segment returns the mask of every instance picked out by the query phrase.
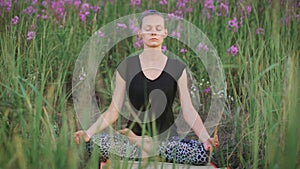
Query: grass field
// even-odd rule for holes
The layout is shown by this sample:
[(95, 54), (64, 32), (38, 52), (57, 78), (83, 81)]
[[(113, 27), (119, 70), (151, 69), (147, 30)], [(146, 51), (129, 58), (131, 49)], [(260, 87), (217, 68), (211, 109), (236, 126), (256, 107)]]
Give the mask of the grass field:
[[(0, 0), (0, 139), (0, 168), (7, 169), (18, 168), (22, 169), (31, 168), (97, 168), (98, 160), (96, 153), (88, 159), (83, 144), (77, 146), (73, 140), (73, 132), (80, 128), (72, 103), (72, 76), (76, 60), (84, 44), (93, 33), (106, 24), (122, 16), (142, 12), (147, 9), (155, 9), (164, 13), (173, 14), (194, 24), (206, 34), (218, 52), (223, 65), (227, 83), (227, 93), (226, 108), (219, 126), (219, 135), (221, 147), (216, 153), (219, 165), (234, 168), (282, 168), (293, 169), (300, 168), (300, 128), (298, 122), (300, 118), (299, 108), (300, 94), (299, 44), (300, 17), (300, 3), (296, 1), (252, 1), (248, 0), (222, 1), (197, 0), (183, 1), (168, 0), (130, 1), (109, 0), (97, 1), (92, 0), (85, 3), (79, 0), (39, 1), (18, 1)], [(113, 73), (112, 67), (116, 67), (123, 58), (133, 52), (142, 49), (134, 45), (136, 39), (133, 37), (121, 42), (107, 53), (100, 66), (102, 79), (101, 84), (96, 84), (97, 92), (104, 101), (101, 109), (106, 109), (111, 97), (110, 83)], [(200, 63), (194, 65), (195, 59), (190, 51), (180, 50), (185, 48), (181, 43), (173, 43), (172, 39), (167, 39), (164, 45), (171, 51), (181, 57), (192, 70), (203, 70)], [(195, 78), (198, 83), (202, 104), (206, 104), (209, 100), (209, 84), (201, 85), (202, 79), (209, 80), (207, 76), (194, 74)]]

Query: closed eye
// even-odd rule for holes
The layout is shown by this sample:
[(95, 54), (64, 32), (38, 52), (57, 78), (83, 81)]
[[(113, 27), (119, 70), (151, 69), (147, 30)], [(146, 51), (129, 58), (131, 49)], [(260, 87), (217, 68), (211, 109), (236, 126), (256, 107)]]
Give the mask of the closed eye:
[(145, 27), (146, 32), (147, 31), (150, 31), (152, 28), (153, 27), (149, 25)]
[(157, 31), (161, 31), (162, 30), (162, 26), (161, 25), (157, 25), (156, 28)]

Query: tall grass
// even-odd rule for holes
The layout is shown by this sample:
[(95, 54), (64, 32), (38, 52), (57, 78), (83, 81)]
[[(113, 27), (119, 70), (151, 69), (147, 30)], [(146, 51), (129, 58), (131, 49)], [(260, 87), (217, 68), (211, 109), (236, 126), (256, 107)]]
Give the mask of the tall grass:
[[(127, 3), (119, 1), (111, 2), (101, 2), (101, 9), (99, 14), (93, 13), (89, 15), (85, 24), (78, 19), (78, 8), (68, 7), (63, 23), (63, 28), (59, 28), (54, 19), (42, 20), (21, 13), (20, 9), (26, 8), (29, 3), (23, 2), (13, 4), (11, 12), (1, 11), (0, 30), (1, 57), (0, 78), (0, 168), (97, 168), (98, 162), (98, 153), (93, 153), (92, 157), (87, 159), (83, 144), (76, 146), (73, 140), (73, 132), (80, 127), (76, 119), (71, 100), (71, 92), (72, 74), (77, 57), (86, 40), (98, 29), (105, 24), (122, 16), (150, 8), (167, 13), (176, 9), (176, 1), (171, 1), (165, 6), (161, 6), (155, 1), (143, 1), (141, 5), (134, 7)], [(251, 2), (252, 12), (249, 17), (245, 17), (243, 24), (237, 32), (228, 29), (228, 21), (235, 17), (242, 6), (230, 1), (228, 16), (214, 17), (209, 21), (201, 11), (203, 3), (194, 4), (190, 1), (188, 4), (194, 7), (192, 13), (186, 14), (185, 18), (200, 28), (208, 37), (216, 47), (225, 69), (229, 95), (234, 96), (234, 102), (228, 101), (228, 106), (220, 125), (220, 131), (221, 149), (216, 153), (220, 166), (230, 166), (234, 168), (299, 168), (300, 136), (297, 120), (300, 119), (298, 110), (300, 77), (299, 68), (299, 18), (294, 17), (286, 23), (282, 21), (289, 12), (293, 14), (299, 13), (299, 8), (293, 7), (288, 3), (272, 2), (271, 6), (266, 2)], [(129, 52), (119, 44), (109, 53), (100, 66), (102, 72), (104, 86), (98, 87), (104, 100), (110, 101), (110, 81), (113, 73), (110, 68), (115, 67)], [(179, 55), (180, 46), (167, 40), (165, 44), (169, 50)], [(233, 57), (227, 53), (227, 49), (233, 44), (237, 44), (239, 48), (239, 54)], [(36, 37), (32, 40), (26, 40), (31, 23), (35, 25)], [(15, 27), (11, 23), (11, 19), (16, 15), (20, 16), (19, 22)], [(264, 35), (255, 35), (255, 28), (263, 27), (265, 31)], [(134, 51), (131, 40), (123, 43), (130, 47), (129, 51)], [(194, 61), (192, 57), (185, 57), (186, 64)], [(203, 75), (195, 75), (198, 82)], [(107, 104), (103, 105), (102, 109), (106, 108)], [(92, 0), (91, 4), (98, 4)], [(194, 68), (201, 70), (201, 66)], [(203, 95), (202, 100), (206, 99)]]

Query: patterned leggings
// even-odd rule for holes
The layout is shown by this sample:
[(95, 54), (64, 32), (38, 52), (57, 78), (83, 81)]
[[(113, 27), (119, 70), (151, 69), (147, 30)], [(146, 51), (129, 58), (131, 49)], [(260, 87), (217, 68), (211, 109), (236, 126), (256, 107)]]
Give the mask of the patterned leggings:
[[(202, 165), (207, 165), (209, 157), (209, 152), (204, 149), (203, 143), (199, 142), (195, 140), (181, 139), (179, 137), (173, 136), (167, 141), (163, 141), (159, 146), (159, 156), (169, 162), (174, 162), (183, 164)], [(130, 143), (127, 138), (118, 134), (111, 135), (107, 134), (100, 134), (92, 137), (90, 142), (88, 142), (86, 146), (89, 153), (91, 153), (95, 144), (99, 145), (100, 153), (102, 158), (107, 159), (111, 152), (122, 157), (127, 157), (130, 159), (136, 159), (142, 156), (142, 151), (137, 145)]]

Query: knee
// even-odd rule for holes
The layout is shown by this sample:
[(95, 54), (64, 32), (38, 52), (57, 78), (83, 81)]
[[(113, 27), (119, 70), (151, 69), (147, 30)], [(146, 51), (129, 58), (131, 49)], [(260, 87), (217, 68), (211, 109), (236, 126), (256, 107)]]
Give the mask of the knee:
[(209, 155), (207, 153), (205, 154), (200, 154), (202, 155), (198, 154), (196, 157), (194, 162), (193, 160), (193, 164), (196, 165), (206, 165), (208, 163), (209, 159)]
[(193, 163), (197, 165), (206, 165), (209, 161), (210, 152), (205, 150), (203, 145), (202, 143), (200, 147), (199, 147), (197, 155), (195, 157), (195, 161)]

